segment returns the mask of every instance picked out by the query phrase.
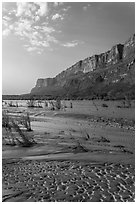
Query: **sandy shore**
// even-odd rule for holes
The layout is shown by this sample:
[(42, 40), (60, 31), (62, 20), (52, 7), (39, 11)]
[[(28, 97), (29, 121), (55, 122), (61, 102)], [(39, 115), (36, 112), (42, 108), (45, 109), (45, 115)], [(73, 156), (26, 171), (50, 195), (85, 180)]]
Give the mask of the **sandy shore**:
[[(30, 148), (22, 148), (17, 146), (11, 147), (12, 146), (3, 145), (3, 150), (2, 154), (3, 160), (3, 202), (25, 202), (38, 201), (53, 202), (57, 201), (80, 202), (94, 202), (98, 201), (107, 202), (120, 201), (122, 202), (129, 201), (133, 202), (135, 198), (135, 151), (134, 122), (125, 120), (125, 122), (113, 119), (105, 119), (102, 117), (87, 117), (79, 115), (64, 113), (49, 112), (49, 115), (43, 115), (35, 112), (31, 114), (32, 122), (32, 127), (33, 131), (29, 134), (33, 135), (37, 144)], [(79, 141), (82, 146), (81, 148), (79, 145)], [(89, 137), (87, 140), (87, 133)]]
[(56, 202), (65, 201), (69, 202), (73, 201), (74, 202), (100, 202), (98, 201), (107, 202), (119, 201), (125, 202), (134, 201), (134, 192), (135, 188), (134, 183), (134, 167), (131, 165), (125, 165), (109, 163), (98, 164), (94, 164), (89, 162), (67, 161), (51, 161), (47, 162), (42, 160), (38, 161), (19, 161), (11, 163), (6, 163), (6, 161), (3, 162), (3, 179), (5, 186), (5, 190), (9, 190), (12, 189), (12, 192), (7, 195), (3, 196), (3, 201), (12, 202), (24, 202), (22, 201), (30, 202), (34, 201), (35, 202)]

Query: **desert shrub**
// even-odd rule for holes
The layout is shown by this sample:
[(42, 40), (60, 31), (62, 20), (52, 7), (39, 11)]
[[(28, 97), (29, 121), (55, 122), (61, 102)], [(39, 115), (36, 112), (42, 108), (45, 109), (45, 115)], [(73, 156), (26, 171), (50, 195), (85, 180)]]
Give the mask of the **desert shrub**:
[(8, 104), (9, 107), (16, 107), (16, 104), (15, 106), (11, 100)]
[(130, 100), (130, 99), (125, 97), (125, 100), (121, 101), (121, 105), (118, 105), (115, 107), (120, 108), (131, 108), (132, 106), (132, 100)]
[(35, 100), (33, 99), (31, 99), (27, 101), (27, 105), (28, 107), (33, 108), (35, 107)]
[(38, 106), (38, 108), (42, 108), (42, 101), (40, 100), (38, 100), (37, 108)]
[(55, 104), (55, 108), (58, 110), (62, 109), (61, 108), (61, 100), (59, 99), (57, 99)]
[(81, 134), (84, 140), (89, 140), (90, 139), (90, 135), (85, 131), (81, 131)]
[(123, 101), (124, 105), (124, 107), (129, 108), (131, 108), (132, 104), (132, 100), (129, 94), (126, 94), (125, 97), (125, 101)]
[(88, 150), (79, 142), (81, 141), (77, 141), (76, 145), (73, 147), (73, 152), (76, 153), (84, 152), (88, 152)]
[(24, 124), (24, 128), (25, 127), (27, 131), (32, 131), (31, 126), (30, 117), (28, 111), (26, 116), (21, 116), (20, 122), (23, 126)]
[(3, 139), (5, 140), (7, 144), (13, 145), (17, 144), (15, 142), (14, 134), (13, 136), (12, 129), (12, 125), (11, 125), (9, 116), (5, 113), (7, 112), (3, 112), (2, 115), (2, 127), (5, 128), (6, 134), (6, 135)]
[(109, 142), (111, 141), (106, 138), (102, 136), (103, 137), (97, 138), (96, 137), (91, 139), (94, 141), (100, 143), (100, 142), (107, 143), (111, 143)]
[(50, 106), (50, 110), (60, 110), (62, 108), (61, 101), (62, 100), (58, 99), (55, 101), (51, 101), (49, 102)]
[(16, 107), (18, 107), (19, 106), (17, 100), (16, 103)]
[[(6, 137), (3, 137), (3, 138), (6, 142), (6, 144), (14, 145), (18, 145), (17, 144), (25, 147), (29, 147), (33, 145), (34, 143), (35, 145), (35, 142), (32, 135), (31, 138), (27, 133), (27, 132), (22, 130), (19, 125), (20, 125), (20, 124), (19, 120), (15, 120), (15, 119), (9, 117), (7, 113), (4, 112), (2, 115), (2, 125), (4, 129), (5, 127), (6, 133)], [(30, 126), (29, 122), (30, 124), (30, 122), (28, 118), (29, 117), (27, 114), (27, 122)], [(15, 138), (15, 133), (18, 133), (18, 137), (16, 136)], [(24, 125), (25, 127), (25, 124)]]
[(100, 106), (104, 107), (108, 107), (108, 105), (104, 103)]
[(15, 131), (19, 134), (20, 138), (21, 139), (17, 138), (16, 137), (16, 141), (18, 142), (18, 144), (24, 147), (29, 147), (36, 143), (32, 137), (30, 137), (22, 131), (17, 122), (14, 121), (16, 120), (12, 120), (12, 126)]
[(123, 107), (119, 105), (115, 106), (118, 108), (122, 108)]
[(73, 105), (71, 101), (70, 104), (70, 108), (73, 108)]
[(55, 105), (53, 101), (48, 102), (50, 103), (50, 108), (51, 110), (55, 110)]
[(46, 108), (47, 106), (48, 108), (48, 102), (46, 101), (44, 103)]
[(9, 122), (9, 116), (5, 113), (7, 112), (2, 112), (2, 127), (10, 127)]

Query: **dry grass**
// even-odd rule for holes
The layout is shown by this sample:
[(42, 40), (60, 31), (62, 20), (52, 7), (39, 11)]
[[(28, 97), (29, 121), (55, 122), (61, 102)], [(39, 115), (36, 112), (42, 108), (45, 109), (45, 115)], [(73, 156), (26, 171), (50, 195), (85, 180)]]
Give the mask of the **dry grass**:
[[(31, 135), (31, 138), (27, 133), (27, 131), (33, 130), (31, 128), (30, 122), (30, 118), (28, 113), (26, 117), (24, 116), (23, 115), (23, 120), (16, 120), (13, 118), (9, 117), (9, 115), (5, 112), (3, 112), (2, 117), (2, 126), (6, 131), (6, 136), (3, 137), (5, 144), (14, 145), (20, 145), (24, 147), (29, 147), (35, 144), (36, 143)], [(23, 131), (20, 126), (20, 125), (24, 125), (24, 128), (27, 129)], [(22, 121), (24, 122), (21, 122)]]

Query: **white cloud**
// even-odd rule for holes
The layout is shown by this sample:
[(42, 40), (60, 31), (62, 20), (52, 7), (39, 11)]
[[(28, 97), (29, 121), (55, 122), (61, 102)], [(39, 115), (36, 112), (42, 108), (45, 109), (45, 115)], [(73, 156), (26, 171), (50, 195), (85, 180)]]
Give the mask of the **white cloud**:
[(33, 45), (33, 47), (27, 44), (28, 45), (24, 45), (25, 50), (26, 50), (31, 53), (32, 52), (36, 52), (37, 54), (41, 54), (42, 53), (42, 49), (37, 47), (34, 47)]
[(66, 8), (61, 9), (65, 12), (66, 12), (72, 7), (70, 6), (69, 6)]
[(63, 46), (66, 47), (74, 47), (78, 45), (78, 42), (66, 42), (68, 43), (64, 43)]
[(62, 44), (62, 46), (70, 48), (73, 47), (80, 45), (78, 44), (83, 44), (83, 42), (81, 41), (76, 40)]
[(45, 23), (41, 25), (34, 26), (33, 23), (35, 22), (26, 19), (22, 19), (22, 17), (17, 23), (16, 21), (15, 28), (15, 34), (23, 39), (27, 40), (27, 41), (29, 45), (29, 49), (28, 46), (25, 46), (25, 48), (28, 52), (35, 51), (39, 51), (39, 53), (43, 51), (46, 48), (50, 48), (51, 45), (49, 44), (54, 43), (58, 44), (58, 40), (51, 34), (56, 31), (55, 30), (53, 27), (50, 27)]
[(48, 6), (47, 2), (36, 2), (32, 3), (24, 2), (17, 2), (17, 11), (16, 16), (19, 17), (23, 15), (26, 16), (32, 17), (34, 15), (40, 16), (44, 16), (47, 15), (48, 10)]
[(60, 42), (53, 36), (49, 35), (47, 35), (47, 41), (49, 42), (56, 43), (56, 44)]
[(17, 22), (16, 22), (14, 26), (15, 26), (15, 31), (16, 35), (19, 35), (23, 36), (23, 32), (25, 31), (29, 31), (30, 32), (32, 28), (31, 27), (32, 22), (26, 19), (22, 19), (20, 20)]
[(3, 19), (2, 21), (3, 25), (3, 26), (8, 27), (8, 22), (7, 21)]
[(54, 6), (64, 5), (63, 4), (65, 3), (63, 2), (54, 2)]
[(89, 6), (90, 8), (91, 4), (88, 4), (82, 8), (84, 9), (82, 10), (86, 11), (88, 8)]
[(48, 9), (48, 3), (46, 2), (35, 2), (35, 4), (36, 4), (40, 7), (37, 12), (37, 15), (43, 16), (47, 15)]
[[(9, 9), (5, 11), (3, 18), (3, 37), (7, 37), (11, 32), (26, 43), (29, 44), (23, 47), (29, 52), (31, 52), (35, 51), (41, 53), (47, 48), (52, 51), (52, 46), (53, 44), (60, 45), (66, 47), (74, 47), (80, 43), (76, 41), (68, 42), (67, 42), (63, 44), (56, 38), (56, 34), (62, 31), (56, 30), (52, 25), (53, 22), (49, 21), (52, 18), (53, 21), (57, 19), (63, 20), (66, 12), (70, 7), (63, 8), (63, 6), (60, 10), (60, 12), (56, 12), (54, 15), (50, 13), (50, 3), (44, 2), (16, 2), (15, 7), (13, 13), (13, 7), (10, 11)], [(63, 2), (56, 2), (51, 4), (53, 9), (53, 5), (58, 6), (63, 4)], [(54, 8), (55, 11), (59, 8)], [(61, 14), (59, 13), (62, 12)], [(10, 15), (8, 14), (11, 13)], [(46, 15), (49, 14), (48, 16)]]
[(14, 29), (14, 26), (13, 25), (9, 25), (9, 29), (12, 30)]
[(35, 17), (34, 15), (34, 18), (36, 22), (40, 20), (40, 18), (37, 14)]
[(56, 13), (56, 14), (52, 16), (52, 20), (55, 20), (59, 18), (62, 20), (63, 20), (63, 18), (60, 14)]
[(28, 49), (26, 50), (30, 52), (33, 51), (37, 50), (37, 48), (35, 47), (29, 47), (25, 49)]
[(41, 27), (42, 32), (45, 33), (50, 33), (55, 32), (55, 29), (52, 27), (46, 26), (42, 26), (44, 27)]
[(17, 11), (16, 16), (18, 17), (25, 13), (28, 9), (28, 3), (26, 2), (17, 2)]
[(4, 31), (3, 29), (2, 35), (5, 37), (9, 35), (11, 31), (9, 30), (11, 29), (5, 29)]
[(85, 7), (84, 5), (83, 10), (86, 11), (88, 7), (86, 5)]
[(9, 16), (3, 16), (3, 19), (7, 21), (11, 21), (12, 17), (11, 19)]

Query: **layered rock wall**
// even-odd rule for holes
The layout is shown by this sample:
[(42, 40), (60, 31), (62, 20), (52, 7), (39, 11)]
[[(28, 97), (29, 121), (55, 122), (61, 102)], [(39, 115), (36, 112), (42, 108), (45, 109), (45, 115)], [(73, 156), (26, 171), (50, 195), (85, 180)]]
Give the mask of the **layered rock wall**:
[(38, 79), (36, 83), (36, 86), (34, 87), (38, 88), (50, 86), (54, 85), (56, 82), (57, 81), (53, 78), (47, 78), (45, 79)]
[(130, 55), (130, 53), (136, 52), (135, 51), (135, 35), (134, 35), (126, 41), (124, 45), (123, 54), (123, 58), (125, 58)]
[(113, 65), (123, 60), (131, 54), (129, 53), (134, 53), (135, 51), (135, 35), (134, 35), (125, 42), (125, 44), (118, 44), (112, 47), (112, 49), (106, 52), (99, 55), (94, 55), (83, 60), (81, 60), (64, 71), (63, 71), (54, 78), (38, 79), (36, 85), (34, 89), (33, 87), (33, 91), (37, 88), (52, 86), (64, 86), (64, 83), (65, 85), (67, 79), (75, 74), (82, 72), (83, 73), (91, 72), (95, 70), (102, 69), (108, 66)]

